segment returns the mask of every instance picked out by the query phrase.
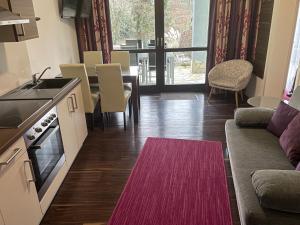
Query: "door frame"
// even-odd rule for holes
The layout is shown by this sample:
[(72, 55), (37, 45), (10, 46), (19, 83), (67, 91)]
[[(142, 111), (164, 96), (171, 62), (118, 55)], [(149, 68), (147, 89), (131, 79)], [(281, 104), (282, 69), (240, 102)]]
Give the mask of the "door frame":
[(167, 85), (165, 83), (165, 54), (169, 52), (182, 52), (191, 51), (189, 52), (198, 51), (208, 51), (208, 47), (199, 47), (177, 48), (165, 48), (164, 45), (165, 42), (164, 37), (164, 0), (154, 0), (155, 20), (155, 48), (147, 49), (148, 48), (143, 49), (121, 50), (112, 50), (117, 51), (129, 51), (129, 53), (155, 53), (156, 57), (156, 85), (150, 85), (140, 86), (141, 93), (150, 93), (173, 92), (202, 92), (207, 90), (207, 74), (205, 74), (205, 84), (189, 84)]

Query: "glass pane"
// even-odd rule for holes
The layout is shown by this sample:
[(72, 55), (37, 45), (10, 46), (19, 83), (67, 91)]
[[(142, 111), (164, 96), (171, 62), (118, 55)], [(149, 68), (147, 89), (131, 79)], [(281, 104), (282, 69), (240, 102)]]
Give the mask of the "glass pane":
[(155, 48), (155, 11), (154, 0), (109, 0), (111, 24), (113, 44), (113, 49), (120, 49), (125, 50), (136, 49)]
[(167, 45), (167, 48), (177, 48), (200, 47), (207, 47), (208, 26), (209, 22), (209, 10), (210, 0), (165, 0), (165, 22), (164, 31), (165, 41)]
[(189, 52), (170, 52), (166, 53), (165, 60), (165, 84), (168, 85), (194, 84), (205, 84), (206, 61), (207, 51), (197, 51)]
[(156, 83), (156, 54), (155, 52), (151, 53), (131, 53), (130, 56), (130, 65), (133, 66), (138, 66), (139, 75), (140, 79), (140, 85), (144, 86), (151, 85), (155, 85)]

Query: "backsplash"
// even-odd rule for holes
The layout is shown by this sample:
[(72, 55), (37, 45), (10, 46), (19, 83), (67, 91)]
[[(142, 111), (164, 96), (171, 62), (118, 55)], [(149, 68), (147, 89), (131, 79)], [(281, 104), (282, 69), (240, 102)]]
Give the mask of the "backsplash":
[(1, 95), (31, 79), (31, 68), (29, 59), (27, 51), (27, 47), (25, 42), (21, 42), (19, 43), (1, 43), (0, 46), (0, 95)]

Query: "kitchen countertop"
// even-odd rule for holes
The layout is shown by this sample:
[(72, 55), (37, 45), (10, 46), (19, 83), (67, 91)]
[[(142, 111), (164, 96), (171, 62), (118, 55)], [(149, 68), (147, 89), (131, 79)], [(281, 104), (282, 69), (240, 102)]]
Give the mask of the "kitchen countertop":
[[(31, 127), (41, 118), (52, 108), (56, 105), (73, 89), (82, 81), (78, 78), (74, 78), (71, 82), (64, 87), (59, 90), (61, 91), (57, 92), (53, 97), (49, 96), (48, 98), (50, 101), (38, 110), (29, 120), (22, 124), (19, 128), (5, 129), (0, 129), (0, 155), (4, 152), (21, 137), (22, 137), (25, 132)], [(47, 91), (46, 88), (45, 91)], [(39, 93), (42, 94), (42, 92)], [(31, 98), (34, 99), (36, 98)]]

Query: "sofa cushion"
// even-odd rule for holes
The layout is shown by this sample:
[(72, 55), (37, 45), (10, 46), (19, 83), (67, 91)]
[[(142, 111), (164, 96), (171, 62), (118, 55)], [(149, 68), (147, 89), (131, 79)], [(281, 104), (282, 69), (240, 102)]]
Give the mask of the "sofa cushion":
[(267, 127), (268, 124), (271, 119), (273, 114), (274, 114), (275, 110), (267, 108), (259, 107), (255, 107), (253, 108), (239, 108), (235, 111), (235, 115), (234, 116), (236, 124), (241, 127)]
[(287, 127), (288, 125), (298, 113), (299, 111), (296, 109), (281, 101), (276, 111), (273, 115), (269, 124), (267, 127), (267, 130), (271, 132), (273, 134), (278, 137), (282, 136), (281, 135)]
[(261, 205), (266, 208), (287, 212), (294, 213), (300, 213), (300, 174), (298, 171), (288, 170), (257, 170), (252, 175), (252, 183), (256, 193)]
[(297, 165), (300, 160), (300, 115), (299, 113), (290, 123), (287, 128), (283, 133), (280, 138), (280, 144), (287, 156), (291, 162), (296, 168)]

